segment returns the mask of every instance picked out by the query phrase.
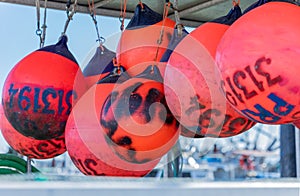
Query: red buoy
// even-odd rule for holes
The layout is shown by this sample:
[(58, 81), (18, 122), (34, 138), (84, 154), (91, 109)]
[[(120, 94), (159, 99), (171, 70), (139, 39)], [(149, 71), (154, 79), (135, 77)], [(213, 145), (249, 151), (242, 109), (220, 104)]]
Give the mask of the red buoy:
[(11, 148), (18, 152), (20, 154), (27, 157), (37, 159), (46, 159), (55, 157), (62, 154), (66, 151), (66, 148), (64, 139), (64, 135), (54, 139), (48, 140), (38, 140), (24, 136), (15, 130), (8, 121), (3, 113), (2, 103), (0, 106), (1, 120), (0, 124), (2, 134), (7, 143), (9, 144)]
[[(67, 47), (67, 37), (63, 36), (57, 44), (45, 47), (33, 52), (24, 58), (18, 63), (14, 67), (10, 72), (7, 77), (3, 88), (2, 97), (4, 112), (8, 120), (15, 129), (24, 136), (30, 137), (41, 140), (47, 140), (60, 137), (64, 134), (65, 125), (72, 108), (73, 101), (79, 98), (86, 90), (84, 78), (82, 73), (74, 57), (69, 51)], [(76, 79), (77, 85), (73, 86)]]
[(300, 30), (300, 21), (296, 19), (300, 17), (300, 10), (299, 6), (284, 2), (269, 2), (254, 9), (248, 12), (237, 20), (226, 32), (221, 40), (217, 50), (216, 60), (220, 73), (220, 78), (219, 85), (229, 102), (244, 115), (254, 121), (266, 124), (277, 124), (290, 123), (300, 118), (300, 80), (299, 76), (300, 72), (300, 66), (298, 62), (300, 58), (300, 40), (299, 36)]
[(157, 67), (149, 66), (143, 73), (122, 83), (117, 84), (104, 103), (100, 117), (101, 124), (113, 148), (118, 155), (127, 161), (141, 163), (146, 162), (150, 160), (154, 160), (159, 158), (169, 151), (176, 142), (179, 135), (178, 123), (167, 107), (164, 95), (162, 79)]
[(85, 93), (72, 110), (66, 126), (66, 144), (70, 157), (77, 168), (83, 173), (87, 175), (124, 176), (133, 176), (137, 177), (144, 176), (152, 170), (160, 160), (158, 159), (145, 163), (131, 163), (119, 157), (114, 151), (108, 142), (109, 138), (107, 138), (106, 133), (100, 123), (100, 117), (101, 109), (105, 101), (114, 88), (115, 82), (119, 79), (118, 75), (106, 78), (99, 83), (94, 85)]
[[(172, 113), (179, 119), (180, 123), (183, 127), (180, 135), (187, 137), (230, 137), (241, 133), (251, 128), (255, 123), (236, 112), (225, 99), (219, 90), (216, 82), (214, 57), (216, 50), (218, 44), (223, 35), (229, 27), (227, 24), (222, 24), (215, 22), (209, 22), (200, 26), (194, 30), (181, 41), (172, 53), (168, 62), (165, 74), (165, 87), (166, 99)], [(228, 14), (234, 14), (233, 12), (241, 12), (239, 7), (235, 7), (236, 10), (234, 10)]]
[[(143, 4), (143, 7), (140, 3), (136, 8), (135, 13), (129, 24), (123, 32), (119, 41), (117, 49), (117, 61), (120, 65), (124, 66), (127, 71), (129, 75), (136, 75), (140, 73), (144, 70), (150, 65), (160, 60), (167, 48), (172, 35), (175, 23), (172, 19), (166, 18), (150, 9), (147, 5)], [(160, 39), (161, 36), (161, 43), (158, 43)]]

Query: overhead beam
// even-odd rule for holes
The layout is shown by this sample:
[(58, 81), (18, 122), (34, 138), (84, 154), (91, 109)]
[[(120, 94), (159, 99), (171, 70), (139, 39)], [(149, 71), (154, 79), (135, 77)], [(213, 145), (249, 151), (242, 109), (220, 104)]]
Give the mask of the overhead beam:
[[(187, 19), (183, 18), (180, 18), (180, 22), (183, 24), (184, 24), (185, 27), (197, 27), (204, 23), (205, 22), (200, 21)], [(175, 20), (174, 19), (173, 16), (171, 19)]]
[[(98, 2), (97, 6), (101, 6), (95, 9), (95, 14), (105, 16), (115, 17), (119, 17), (121, 11), (117, 10), (115, 10), (102, 8), (100, 7), (106, 4), (104, 3), (107, 3), (112, 0), (104, 0), (100, 2)], [(0, 0), (0, 2), (17, 4), (21, 5), (30, 6), (36, 7), (35, 2), (34, 0)], [(55, 2), (47, 0), (47, 7), (52, 9), (61, 10), (66, 10), (66, 4), (61, 2)], [(190, 27), (196, 27), (202, 24), (203, 22), (195, 20), (185, 19), (182, 16), (181, 21), (185, 26)], [(85, 13), (89, 14), (89, 10), (87, 6), (79, 5), (77, 5), (76, 8), (77, 12), (81, 13)], [(126, 18), (129, 19), (133, 17), (134, 12), (127, 11), (126, 14)], [(41, 1), (41, 5), (43, 5), (44, 1)], [(96, 8), (96, 3), (95, 6)]]
[(95, 8), (98, 8), (103, 6), (111, 2), (113, 0), (103, 0), (94, 4)]
[[(95, 10), (95, 14), (100, 15), (115, 17), (119, 17), (120, 13), (120, 11), (118, 10), (114, 10), (102, 8), (98, 8), (96, 9)], [(0, 2), (10, 3), (23, 5), (30, 6), (36, 6), (34, 0), (0, 0)], [(50, 8), (58, 10), (66, 10), (66, 5), (65, 3), (59, 2), (47, 1), (47, 8)], [(76, 8), (76, 12), (83, 13), (89, 13), (89, 10), (87, 6), (79, 5), (77, 5)], [(133, 16), (133, 12), (126, 11), (126, 18), (130, 18)], [(41, 1), (41, 5), (43, 5), (44, 1)], [(105, 0), (106, 2), (110, 0)]]
[[(191, 13), (194, 12), (207, 8), (211, 6), (218, 5), (216, 4), (222, 3), (226, 1), (229, 1), (227, 0), (209, 0), (211, 1), (207, 1), (203, 3), (201, 3), (179, 11), (179, 15), (182, 16), (186, 16), (186, 15)], [(173, 13), (168, 16), (173, 17), (174, 13)]]

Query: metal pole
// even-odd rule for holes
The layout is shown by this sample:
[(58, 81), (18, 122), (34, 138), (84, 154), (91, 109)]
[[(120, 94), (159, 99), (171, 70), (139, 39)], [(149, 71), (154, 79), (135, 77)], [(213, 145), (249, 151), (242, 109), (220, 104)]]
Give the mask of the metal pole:
[(178, 173), (182, 172), (180, 170), (180, 164), (181, 147), (179, 141), (177, 141), (177, 142), (172, 148), (164, 157), (165, 163), (164, 168), (164, 172), (163, 174), (164, 178), (177, 177), (181, 174)]
[(32, 159), (28, 157), (27, 158), (27, 174), (31, 174), (32, 172), (32, 168), (31, 161)]
[(296, 167), (296, 153), (295, 134), (295, 129), (293, 125), (291, 124), (283, 124), (285, 125), (280, 125), (280, 167), (281, 177), (295, 177), (297, 176)]
[(300, 131), (299, 129), (295, 127), (295, 143), (296, 147), (295, 145), (296, 151), (296, 166), (297, 178), (300, 178), (300, 135), (299, 131)]
[(169, 165), (168, 160), (168, 155), (167, 154), (163, 157), (164, 161), (163, 176), (163, 178), (168, 178), (169, 170), (169, 168), (168, 163)]

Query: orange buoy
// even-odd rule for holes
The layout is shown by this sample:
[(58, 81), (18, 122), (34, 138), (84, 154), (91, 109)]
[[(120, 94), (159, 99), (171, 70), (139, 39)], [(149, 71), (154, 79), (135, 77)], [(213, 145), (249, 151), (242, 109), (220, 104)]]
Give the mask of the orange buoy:
[(4, 138), (11, 148), (18, 152), (20, 154), (24, 156), (26, 156), (30, 158), (41, 159), (45, 159), (52, 158), (59, 155), (63, 154), (66, 150), (64, 138), (64, 135), (54, 139), (48, 140), (38, 140), (24, 136), (15, 130), (8, 121), (3, 113), (3, 108), (1, 104), (0, 103), (1, 123), (1, 131)]
[(115, 58), (116, 54), (105, 47), (104, 46), (100, 46), (99, 48), (98, 46), (94, 55), (88, 63), (83, 70), (83, 74), (86, 80), (87, 84), (87, 88), (91, 87), (104, 77), (110, 74), (111, 71), (113, 71), (114, 67), (113, 59)]
[(117, 84), (104, 103), (100, 117), (100, 121), (107, 136), (111, 140), (108, 140), (117, 154), (122, 158), (133, 163), (141, 163), (157, 159), (167, 153), (177, 141), (179, 134), (178, 123), (171, 113), (166, 104), (163, 88), (162, 78), (157, 67), (150, 66), (145, 71), (137, 76), (119, 84)]
[(127, 71), (129, 75), (136, 75), (140, 73), (144, 70), (150, 65), (160, 60), (167, 48), (172, 35), (175, 23), (172, 19), (166, 18), (150, 9), (147, 5), (143, 4), (137, 5), (133, 18), (130, 21), (126, 28), (122, 33), (121, 37), (118, 44), (116, 56), (117, 56), (117, 61), (120, 65), (124, 66)]
[(133, 176), (137, 177), (144, 176), (152, 170), (160, 160), (158, 159), (145, 163), (131, 163), (119, 157), (114, 151), (108, 142), (109, 138), (107, 138), (106, 133), (100, 123), (100, 117), (101, 109), (107, 97), (112, 91), (114, 88), (115, 82), (119, 80), (123, 80), (121, 77), (128, 78), (122, 74), (122, 76), (116, 75), (112, 75), (102, 79), (99, 83), (92, 86), (82, 97), (74, 107), (67, 122), (65, 135), (68, 152), (75, 166), (83, 173), (87, 175), (124, 176)]
[(300, 7), (290, 3), (278, 2), (269, 2), (254, 9), (248, 12), (237, 20), (226, 32), (221, 40), (216, 53), (216, 62), (219, 68), (220, 76), (219, 85), (229, 102), (244, 115), (254, 121), (266, 124), (277, 124), (290, 123), (300, 118), (300, 81), (298, 76), (300, 73), (300, 69), (298, 61), (300, 52), (299, 26), (300, 21), (296, 19), (300, 16)]
[[(139, 64), (137, 66), (133, 66), (129, 68), (130, 69), (125, 71), (128, 73), (141, 73), (141, 69), (142, 70), (148, 69), (149, 65), (154, 65), (158, 68), (160, 73), (162, 76), (164, 75), (167, 62), (174, 49), (177, 45), (188, 33), (184, 28), (183, 26), (179, 25), (177, 26), (179, 27), (176, 26), (173, 31), (172, 37), (165, 52), (163, 54), (159, 62), (154, 61), (152, 62), (147, 61)], [(181, 30), (178, 28), (182, 28)]]
[[(73, 104), (72, 102), (80, 97), (85, 92), (86, 88), (83, 75), (75, 59), (67, 47), (67, 37), (63, 35), (59, 42), (55, 45), (48, 46), (31, 53), (15, 65), (6, 78), (3, 89), (2, 97), (4, 112), (8, 120), (15, 129), (24, 136), (30, 137), (41, 140), (47, 140), (60, 137), (64, 134), (65, 125)], [(74, 86), (74, 80), (76, 80), (79, 85)]]
[[(230, 137), (241, 133), (251, 128), (255, 123), (236, 112), (226, 101), (224, 97), (219, 90), (216, 82), (214, 57), (218, 43), (225, 32), (230, 27), (226, 23), (233, 22), (232, 18), (237, 18), (242, 14), (240, 9), (237, 5), (228, 15), (225, 19), (226, 24), (221, 24), (217, 22), (209, 22), (202, 25), (193, 31), (180, 42), (173, 52), (168, 62), (165, 74), (165, 87), (166, 99), (170, 109), (180, 122), (182, 127), (181, 136), (196, 138), (201, 137)], [(224, 18), (219, 19), (224, 23)]]

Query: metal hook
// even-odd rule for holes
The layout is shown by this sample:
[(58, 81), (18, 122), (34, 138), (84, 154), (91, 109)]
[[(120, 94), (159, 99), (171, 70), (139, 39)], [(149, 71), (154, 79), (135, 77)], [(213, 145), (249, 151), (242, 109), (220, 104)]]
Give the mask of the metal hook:
[(100, 42), (100, 44), (104, 44), (106, 40), (105, 38), (101, 36), (99, 39), (96, 40)]

